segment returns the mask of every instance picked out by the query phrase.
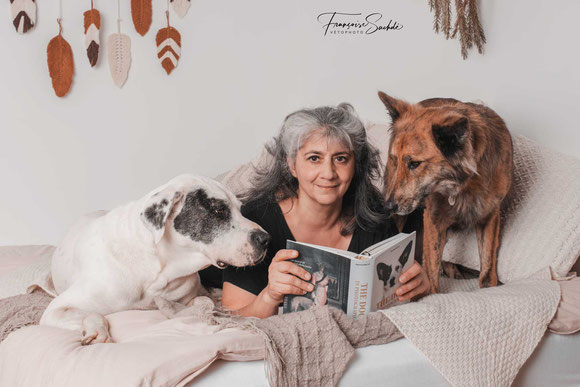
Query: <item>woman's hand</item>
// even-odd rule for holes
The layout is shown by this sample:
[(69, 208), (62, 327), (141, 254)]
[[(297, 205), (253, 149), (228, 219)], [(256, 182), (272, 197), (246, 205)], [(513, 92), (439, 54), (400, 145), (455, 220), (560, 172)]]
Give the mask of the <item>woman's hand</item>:
[(406, 301), (415, 298), (420, 298), (430, 293), (430, 285), (426, 273), (416, 261), (410, 268), (399, 276), (399, 281), (403, 284), (396, 292), (399, 301)]
[(268, 284), (264, 293), (264, 300), (270, 304), (276, 306), (282, 302), (284, 295), (291, 294), (302, 295), (314, 289), (314, 285), (307, 281), (311, 280), (311, 275), (304, 269), (294, 263), (286, 261), (298, 257), (298, 251), (284, 249), (278, 251), (272, 260), (268, 270)]

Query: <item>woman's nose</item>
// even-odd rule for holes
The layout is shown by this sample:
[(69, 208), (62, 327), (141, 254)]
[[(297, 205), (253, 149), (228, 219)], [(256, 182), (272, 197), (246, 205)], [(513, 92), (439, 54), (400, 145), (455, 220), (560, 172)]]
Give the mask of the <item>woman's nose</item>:
[(332, 179), (336, 177), (337, 176), (334, 164), (333, 165), (332, 160), (323, 163), (322, 167), (321, 176), (322, 177), (326, 179)]

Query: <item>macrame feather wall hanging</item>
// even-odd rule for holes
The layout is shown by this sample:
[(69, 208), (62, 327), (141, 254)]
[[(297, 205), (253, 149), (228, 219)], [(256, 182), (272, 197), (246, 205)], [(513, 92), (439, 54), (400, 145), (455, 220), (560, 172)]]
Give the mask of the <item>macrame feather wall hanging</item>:
[[(64, 38), (62, 32), (62, 0), (58, 0), (59, 14), (57, 20), (59, 27), (59, 34), (51, 39), (47, 47), (47, 61), (49, 73), (55, 93), (58, 97), (64, 97), (70, 90), (75, 72), (73, 53), (71, 46)], [(156, 36), (157, 56), (162, 66), (168, 75), (177, 67), (181, 54), (181, 34), (170, 23), (170, 5), (178, 16), (182, 18), (186, 15), (191, 5), (191, 0), (167, 0), (166, 16), (167, 20), (167, 27), (159, 29)], [(118, 11), (117, 24), (117, 32), (108, 36), (106, 43), (110, 73), (114, 83), (120, 88), (126, 83), (131, 64), (131, 40), (129, 36), (121, 32), (120, 0), (117, 0)], [(94, 6), (94, 0), (91, 0), (91, 8), (84, 13), (84, 45), (90, 66), (95, 67), (98, 62), (102, 48), (100, 40), (101, 20), (101, 14)], [(14, 27), (18, 33), (23, 34), (29, 31), (36, 25), (37, 13), (36, 0), (10, 0), (11, 13)], [(148, 32), (152, 23), (152, 0), (131, 0), (131, 11), (133, 23), (137, 32), (143, 36)]]
[(94, 67), (98, 61), (100, 44), (99, 35), (101, 23), (99, 11), (93, 7), (93, 0), (91, 0), (91, 9), (84, 13), (84, 22), (85, 40), (84, 42), (88, 57), (91, 67)]
[(450, 38), (455, 39), (458, 33), (461, 46), (461, 52), (463, 59), (467, 58), (469, 49), (475, 45), (481, 55), (483, 52), (483, 45), (487, 42), (478, 15), (477, 0), (454, 0), (456, 21), (453, 24), (453, 30), (451, 27), (451, 0), (429, 0), (431, 11), (434, 12), (434, 29), (436, 33), (443, 32), (448, 40)]
[(36, 0), (10, 0), (11, 5), (10, 5), (13, 24), (15, 28), (18, 33), (23, 34), (27, 32), (35, 26), (36, 22)]
[(52, 85), (56, 95), (59, 97), (63, 97), (69, 92), (72, 82), (74, 74), (74, 65), (73, 54), (70, 44), (62, 37), (62, 12), (60, 12), (60, 16), (57, 20), (59, 27), (59, 34), (52, 39), (50, 41), (47, 47), (47, 59), (49, 74), (52, 80)]
[(144, 36), (148, 31), (151, 25), (152, 21), (152, 0), (131, 0), (131, 10), (133, 22), (136, 30), (140, 35)]
[(191, 0), (170, 0), (170, 1), (175, 12), (180, 18), (183, 18), (186, 14), (191, 4)]
[(167, 27), (159, 30), (156, 37), (157, 50), (157, 54), (162, 66), (169, 75), (177, 66), (181, 53), (181, 35), (174, 27), (170, 26), (169, 17), (169, 8), (166, 12), (167, 22)]
[(120, 12), (120, 0), (118, 0), (117, 32), (109, 36), (107, 40), (108, 50), (108, 59), (111, 76), (115, 84), (120, 88), (123, 86), (127, 79), (131, 61), (131, 41), (128, 35), (121, 33), (120, 27), (121, 23)]

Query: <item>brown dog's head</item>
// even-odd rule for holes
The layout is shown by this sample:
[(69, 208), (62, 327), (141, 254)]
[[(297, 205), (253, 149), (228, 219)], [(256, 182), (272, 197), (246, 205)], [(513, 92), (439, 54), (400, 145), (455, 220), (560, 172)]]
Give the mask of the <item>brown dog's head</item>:
[(405, 215), (415, 210), (431, 192), (439, 192), (443, 195), (453, 197), (457, 194), (462, 183), (477, 172), (473, 152), (469, 120), (466, 112), (456, 100), (457, 105), (443, 99), (439, 100), (434, 99), (413, 105), (389, 96), (379, 91), (379, 97), (386, 107), (392, 119), (391, 133), (383, 192), (385, 196), (389, 210), (399, 215)]

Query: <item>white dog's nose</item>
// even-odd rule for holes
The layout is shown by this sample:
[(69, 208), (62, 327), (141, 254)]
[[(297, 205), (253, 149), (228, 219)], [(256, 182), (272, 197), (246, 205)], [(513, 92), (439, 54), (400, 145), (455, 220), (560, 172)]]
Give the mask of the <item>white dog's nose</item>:
[(266, 249), (269, 242), (271, 238), (269, 234), (263, 231), (257, 230), (251, 232), (250, 237), (251, 244), (256, 248), (262, 251)]

